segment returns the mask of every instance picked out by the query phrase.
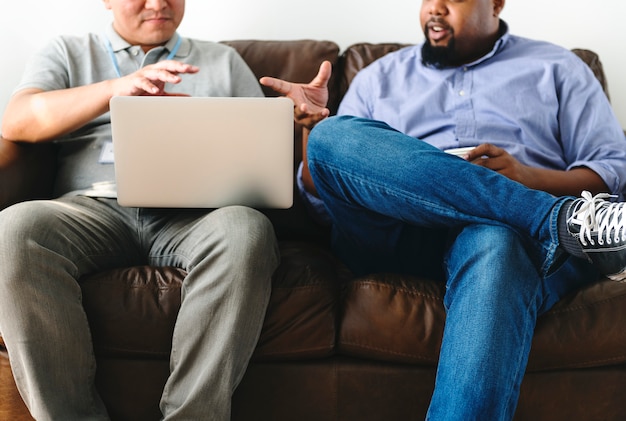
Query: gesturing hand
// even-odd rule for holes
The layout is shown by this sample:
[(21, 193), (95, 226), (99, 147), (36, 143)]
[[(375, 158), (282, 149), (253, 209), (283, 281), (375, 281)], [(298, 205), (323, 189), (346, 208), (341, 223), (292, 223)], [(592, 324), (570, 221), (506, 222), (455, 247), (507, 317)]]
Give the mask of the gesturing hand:
[(114, 87), (114, 95), (125, 96), (185, 96), (184, 94), (173, 94), (165, 91), (165, 87), (166, 83), (178, 84), (181, 80), (180, 74), (190, 74), (199, 72), (199, 67), (171, 60), (166, 60), (150, 65), (146, 66), (129, 75), (117, 79), (113, 81)]
[(328, 83), (332, 71), (330, 62), (324, 61), (320, 66), (319, 70), (315, 78), (307, 84), (299, 83), (294, 83), (271, 77), (261, 77), (260, 83), (291, 99), (294, 103), (294, 118), (296, 122), (310, 129), (320, 121), (328, 116), (331, 112), (326, 108), (329, 96), (328, 89)]

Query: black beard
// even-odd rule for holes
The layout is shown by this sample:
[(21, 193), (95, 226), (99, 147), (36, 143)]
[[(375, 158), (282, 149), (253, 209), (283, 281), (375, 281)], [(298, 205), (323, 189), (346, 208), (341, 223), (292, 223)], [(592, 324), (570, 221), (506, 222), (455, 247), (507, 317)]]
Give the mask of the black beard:
[(448, 45), (444, 47), (433, 47), (428, 40), (422, 45), (422, 60), (423, 64), (429, 66), (429, 65), (439, 69), (449, 67), (454, 67), (456, 58), (454, 49), (455, 45), (454, 39), (451, 39)]

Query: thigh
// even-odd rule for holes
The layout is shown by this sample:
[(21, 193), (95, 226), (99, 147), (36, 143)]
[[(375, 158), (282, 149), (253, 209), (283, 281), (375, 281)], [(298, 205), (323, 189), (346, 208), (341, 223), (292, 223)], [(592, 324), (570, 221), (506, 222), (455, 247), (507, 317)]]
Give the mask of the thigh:
[(151, 264), (180, 267), (190, 271), (209, 256), (217, 261), (228, 261), (241, 265), (247, 265), (259, 259), (270, 257), (273, 262), (277, 257), (277, 243), (272, 224), (261, 212), (251, 208), (240, 206), (231, 206), (210, 211), (199, 210), (181, 211), (157, 211), (146, 215), (144, 223), (151, 226), (145, 245), (149, 250), (149, 260)]
[(14, 205), (2, 211), (0, 215), (0, 258), (5, 262), (14, 262), (23, 266), (29, 261), (41, 266), (47, 263), (43, 256), (48, 255), (64, 259), (72, 264), (74, 276), (78, 277), (82, 274), (136, 262), (139, 255), (135, 239), (131, 230), (124, 219), (124, 212), (109, 202), (81, 196), (62, 199), (24, 202)]

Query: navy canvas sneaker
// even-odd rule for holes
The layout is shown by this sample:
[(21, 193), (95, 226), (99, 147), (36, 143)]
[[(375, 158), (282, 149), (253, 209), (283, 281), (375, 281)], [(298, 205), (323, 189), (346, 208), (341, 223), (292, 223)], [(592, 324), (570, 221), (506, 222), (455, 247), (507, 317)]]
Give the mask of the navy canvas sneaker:
[(580, 243), (584, 252), (599, 271), (610, 279), (620, 282), (626, 281), (626, 203), (618, 203), (605, 200), (616, 196), (605, 193), (598, 194), (594, 197), (589, 191), (584, 191), (581, 198), (576, 199), (571, 205), (567, 212), (567, 222), (568, 230)]

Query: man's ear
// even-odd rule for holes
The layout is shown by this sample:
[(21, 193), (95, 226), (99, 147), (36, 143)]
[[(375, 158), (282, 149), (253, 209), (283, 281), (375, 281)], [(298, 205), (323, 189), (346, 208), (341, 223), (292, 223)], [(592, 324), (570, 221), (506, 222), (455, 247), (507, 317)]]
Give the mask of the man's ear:
[(504, 7), (505, 3), (505, 0), (494, 0), (494, 17), (498, 17)]

